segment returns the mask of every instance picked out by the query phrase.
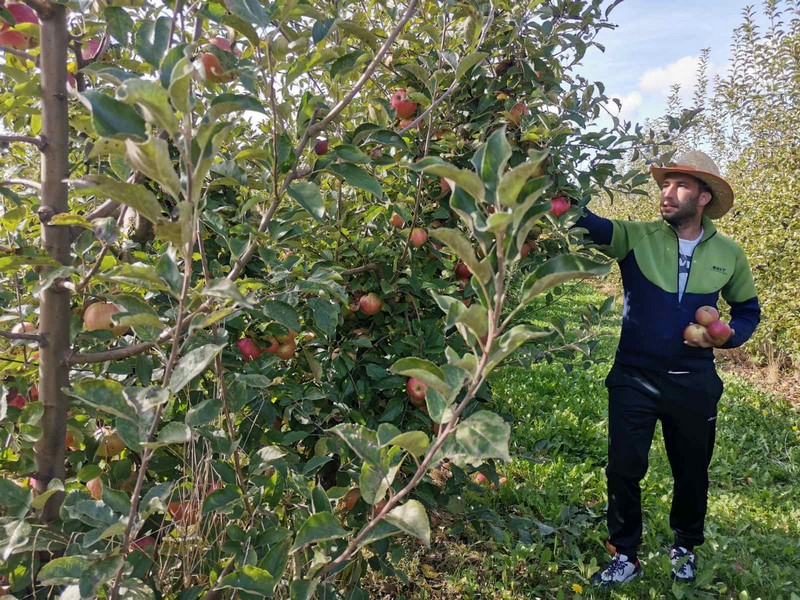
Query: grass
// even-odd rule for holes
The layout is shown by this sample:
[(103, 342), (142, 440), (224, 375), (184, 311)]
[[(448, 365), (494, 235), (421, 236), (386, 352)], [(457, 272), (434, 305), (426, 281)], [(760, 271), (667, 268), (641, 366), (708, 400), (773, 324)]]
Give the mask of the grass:
[[(459, 536), (442, 531), (434, 548), (407, 561), (411, 571), (419, 571), (418, 584), (393, 597), (436, 598), (712, 598), (800, 600), (800, 435), (792, 429), (800, 423), (800, 415), (786, 400), (761, 391), (731, 373), (722, 373), (726, 388), (720, 407), (715, 453), (710, 472), (711, 485), (705, 544), (698, 548), (699, 578), (692, 586), (671, 583), (666, 553), (673, 539), (668, 524), (672, 480), (659, 429), (650, 454), (650, 468), (642, 485), (645, 532), (641, 555), (646, 577), (612, 592), (596, 590), (588, 584), (590, 576), (609, 559), (601, 544), (605, 537), (605, 464), (607, 448), (607, 397), (603, 382), (613, 356), (619, 324), (619, 309), (601, 328), (598, 356), (606, 361), (567, 372), (561, 363), (540, 363), (528, 368), (513, 366), (500, 371), (492, 378), (493, 409), (511, 420), (513, 462), (497, 467), (512, 483), (500, 489), (466, 493), (472, 511), (458, 521)], [(543, 312), (532, 310), (526, 318), (532, 321), (554, 316), (568, 318), (586, 301), (599, 306), (605, 297), (589, 286), (580, 286), (576, 292)]]

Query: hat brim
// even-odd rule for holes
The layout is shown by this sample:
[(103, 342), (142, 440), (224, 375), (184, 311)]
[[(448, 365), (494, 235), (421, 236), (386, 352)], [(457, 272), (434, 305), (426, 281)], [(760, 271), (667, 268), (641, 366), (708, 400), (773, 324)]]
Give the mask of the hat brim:
[(679, 173), (686, 174), (701, 180), (711, 188), (713, 196), (712, 201), (705, 206), (703, 214), (712, 219), (717, 219), (723, 216), (731, 209), (734, 199), (734, 194), (732, 189), (726, 180), (714, 174), (680, 166), (666, 167), (654, 167), (650, 167), (650, 172), (657, 183), (661, 186), (666, 176), (672, 174)]

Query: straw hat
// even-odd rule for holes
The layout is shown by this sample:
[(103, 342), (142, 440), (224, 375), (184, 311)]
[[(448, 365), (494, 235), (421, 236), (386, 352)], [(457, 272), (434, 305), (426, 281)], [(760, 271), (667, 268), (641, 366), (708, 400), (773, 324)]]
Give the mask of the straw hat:
[(734, 194), (731, 187), (726, 180), (721, 177), (719, 169), (712, 159), (702, 151), (689, 151), (677, 158), (675, 165), (664, 167), (651, 167), (650, 172), (657, 183), (661, 186), (666, 176), (672, 173), (681, 173), (689, 175), (701, 180), (709, 186), (712, 191), (712, 201), (706, 205), (703, 214), (712, 219), (720, 218), (729, 211), (733, 204)]

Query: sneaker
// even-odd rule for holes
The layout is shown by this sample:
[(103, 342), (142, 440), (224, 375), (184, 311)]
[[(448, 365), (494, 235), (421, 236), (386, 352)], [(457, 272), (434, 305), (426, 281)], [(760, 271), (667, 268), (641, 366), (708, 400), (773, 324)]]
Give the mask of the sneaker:
[(629, 561), (627, 556), (622, 554), (616, 553), (605, 569), (595, 574), (591, 581), (595, 585), (602, 587), (608, 587), (617, 584), (623, 584), (643, 575), (643, 570), (638, 560)]
[(672, 579), (679, 582), (690, 582), (695, 580), (696, 574), (696, 559), (694, 553), (683, 547), (673, 547), (670, 552), (670, 557), (672, 565)]

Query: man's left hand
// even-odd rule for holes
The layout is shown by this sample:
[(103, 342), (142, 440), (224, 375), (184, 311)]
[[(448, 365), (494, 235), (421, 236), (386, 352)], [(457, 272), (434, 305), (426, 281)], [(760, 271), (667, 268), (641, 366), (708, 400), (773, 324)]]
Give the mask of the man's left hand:
[(723, 346), (735, 334), (735, 330), (731, 329), (731, 335), (727, 338), (723, 340), (712, 338), (707, 331), (704, 331), (703, 339), (699, 342), (683, 340), (685, 344), (693, 347), (708, 348), (715, 348)]

